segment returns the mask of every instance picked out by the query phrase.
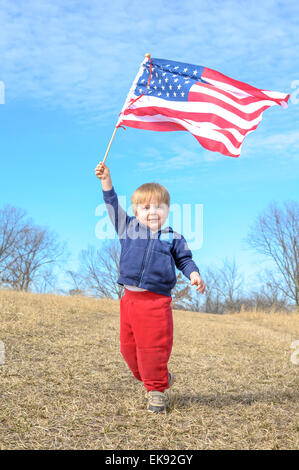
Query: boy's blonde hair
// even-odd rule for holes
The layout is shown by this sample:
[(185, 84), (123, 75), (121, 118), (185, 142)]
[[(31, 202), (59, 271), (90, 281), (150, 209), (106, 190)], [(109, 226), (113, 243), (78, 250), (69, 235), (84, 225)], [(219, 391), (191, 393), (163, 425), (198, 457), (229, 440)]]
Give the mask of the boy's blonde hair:
[(170, 195), (165, 187), (157, 183), (145, 183), (136, 189), (132, 195), (131, 200), (132, 209), (135, 215), (137, 211), (137, 204), (149, 203), (152, 198), (155, 198), (159, 204), (164, 203), (169, 207), (170, 205)]

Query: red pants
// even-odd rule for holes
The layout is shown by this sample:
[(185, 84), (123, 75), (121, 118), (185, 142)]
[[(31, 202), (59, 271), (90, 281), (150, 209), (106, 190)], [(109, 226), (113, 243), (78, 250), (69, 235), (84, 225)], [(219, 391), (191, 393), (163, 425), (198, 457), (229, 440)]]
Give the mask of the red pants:
[(126, 289), (120, 300), (120, 335), (121, 353), (136, 379), (143, 381), (145, 387), (147, 391), (154, 390), (163, 391), (169, 387), (167, 364), (170, 356), (173, 342), (173, 324), (171, 304), (172, 298), (167, 296), (148, 291), (137, 292)]

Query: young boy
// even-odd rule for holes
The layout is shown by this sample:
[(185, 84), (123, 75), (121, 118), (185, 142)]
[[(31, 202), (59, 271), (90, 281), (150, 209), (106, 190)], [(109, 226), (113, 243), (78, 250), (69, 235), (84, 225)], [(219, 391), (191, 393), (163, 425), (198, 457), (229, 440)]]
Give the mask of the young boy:
[(111, 220), (119, 237), (121, 248), (118, 283), (126, 288), (120, 302), (120, 333), (121, 353), (136, 379), (142, 381), (147, 391), (148, 411), (155, 412), (166, 412), (166, 404), (164, 392), (173, 384), (174, 378), (167, 368), (173, 342), (173, 323), (171, 305), (171, 290), (176, 284), (175, 265), (191, 281), (191, 285), (197, 285), (197, 289), (203, 294), (205, 287), (197, 266), (192, 259), (192, 255), (183, 236), (174, 231), (171, 227), (161, 229), (168, 216), (170, 203), (170, 197), (166, 188), (156, 183), (147, 183), (136, 189), (131, 198), (132, 207), (135, 217), (130, 217), (118, 203), (118, 198), (111, 181), (110, 171), (104, 163), (100, 162), (95, 171), (96, 176), (101, 180), (104, 200)]

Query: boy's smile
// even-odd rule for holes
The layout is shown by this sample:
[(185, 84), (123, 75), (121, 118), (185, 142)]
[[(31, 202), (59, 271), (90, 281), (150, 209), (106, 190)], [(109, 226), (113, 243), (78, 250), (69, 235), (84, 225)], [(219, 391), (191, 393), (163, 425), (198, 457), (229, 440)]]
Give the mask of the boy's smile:
[(142, 223), (147, 226), (153, 231), (159, 230), (164, 223), (168, 216), (169, 208), (167, 204), (163, 203), (159, 204), (156, 199), (152, 199), (149, 203), (147, 202), (142, 204), (138, 204), (137, 207), (136, 218)]

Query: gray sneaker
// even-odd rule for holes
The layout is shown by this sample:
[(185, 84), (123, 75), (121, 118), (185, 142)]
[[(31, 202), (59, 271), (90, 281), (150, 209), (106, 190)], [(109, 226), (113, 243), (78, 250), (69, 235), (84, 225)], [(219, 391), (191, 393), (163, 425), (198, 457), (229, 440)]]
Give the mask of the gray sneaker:
[(161, 412), (165, 412), (166, 410), (166, 405), (165, 396), (163, 392), (157, 391), (149, 391), (147, 395), (148, 401), (147, 410), (150, 412), (155, 412), (153, 413)]
[[(169, 388), (173, 385), (175, 381), (175, 378), (174, 373), (173, 375), (170, 371), (169, 373)], [(148, 399), (148, 394), (146, 391), (144, 395), (145, 399)]]

